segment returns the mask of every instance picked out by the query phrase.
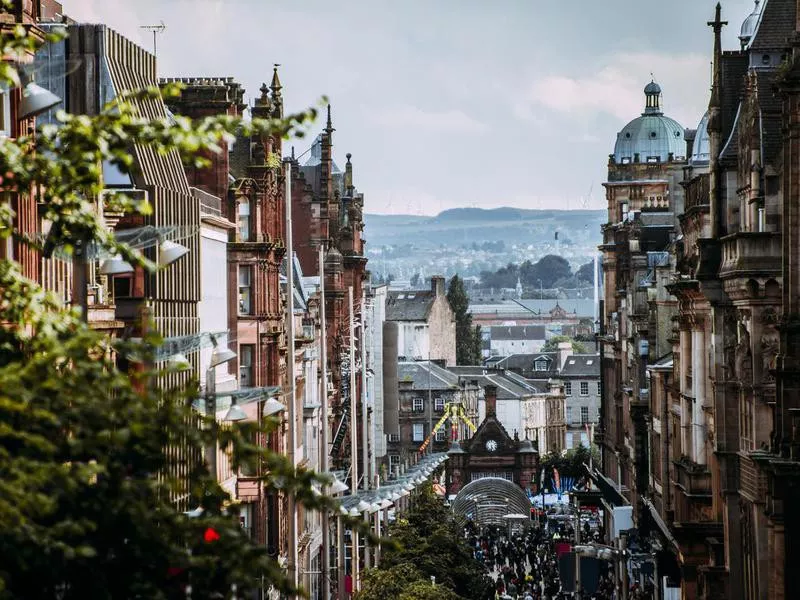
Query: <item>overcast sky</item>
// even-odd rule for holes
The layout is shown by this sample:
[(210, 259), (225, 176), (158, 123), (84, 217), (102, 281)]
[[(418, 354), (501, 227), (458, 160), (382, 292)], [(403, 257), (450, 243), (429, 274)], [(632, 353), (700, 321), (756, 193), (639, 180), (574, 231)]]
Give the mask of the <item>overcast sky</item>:
[[(713, 38), (706, 22), (713, 19), (715, 0), (448, 0), (305, 0), (292, 2), (268, 0), (63, 0), (65, 13), (80, 21), (102, 22), (152, 51), (152, 34), (139, 27), (164, 22), (167, 29), (158, 36), (158, 67), (160, 76), (231, 76), (243, 84), (251, 103), (262, 81), (270, 81), (273, 63), (279, 63), (287, 111), (304, 109), (326, 94), (332, 103), (335, 160), (342, 167), (347, 151), (353, 154), (356, 187), (365, 194), (368, 212), (428, 214), (459, 206), (546, 208), (605, 208), (602, 184), (617, 131), (644, 110), (643, 88), (652, 73), (663, 89), (665, 114), (694, 129), (707, 106)], [(737, 49), (740, 24), (753, 9), (753, 0), (723, 1), (725, 49)], [(296, 153), (306, 150), (310, 140), (298, 140)]]

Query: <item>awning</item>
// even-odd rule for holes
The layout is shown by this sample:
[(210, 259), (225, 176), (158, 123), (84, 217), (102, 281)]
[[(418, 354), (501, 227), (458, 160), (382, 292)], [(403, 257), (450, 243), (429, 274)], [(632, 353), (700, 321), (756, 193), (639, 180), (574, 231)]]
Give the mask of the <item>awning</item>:
[(641, 500), (649, 512), (651, 517), (667, 542), (673, 546), (677, 552), (680, 552), (680, 548), (677, 541), (672, 534), (669, 528), (660, 515), (656, 508), (648, 498), (642, 496)]
[(592, 481), (602, 493), (604, 500), (612, 506), (625, 506), (629, 504), (626, 498), (620, 493), (613, 481), (608, 478), (595, 468), (590, 469), (588, 465), (584, 464), (585, 469)]

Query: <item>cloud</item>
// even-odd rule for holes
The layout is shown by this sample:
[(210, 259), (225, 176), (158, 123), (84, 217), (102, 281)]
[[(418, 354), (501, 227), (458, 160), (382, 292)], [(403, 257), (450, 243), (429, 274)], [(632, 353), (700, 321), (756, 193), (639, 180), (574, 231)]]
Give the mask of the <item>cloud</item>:
[(536, 79), (523, 88), (512, 107), (515, 117), (530, 121), (541, 121), (543, 112), (553, 112), (578, 117), (610, 115), (622, 121), (628, 121), (641, 113), (644, 105), (643, 89), (652, 74), (661, 86), (664, 93), (665, 112), (686, 125), (694, 126), (701, 116), (708, 99), (708, 87), (697, 85), (699, 78), (710, 72), (707, 57), (699, 54), (666, 55), (651, 53), (636, 54), (614, 54), (601, 59), (594, 73), (579, 76), (552, 74)]
[(370, 120), (374, 123), (389, 128), (396, 128), (400, 129), (415, 128), (426, 131), (453, 133), (482, 133), (489, 130), (488, 126), (460, 110), (456, 109), (438, 112), (434, 111), (427, 111), (412, 105), (403, 104), (384, 108), (371, 115)]

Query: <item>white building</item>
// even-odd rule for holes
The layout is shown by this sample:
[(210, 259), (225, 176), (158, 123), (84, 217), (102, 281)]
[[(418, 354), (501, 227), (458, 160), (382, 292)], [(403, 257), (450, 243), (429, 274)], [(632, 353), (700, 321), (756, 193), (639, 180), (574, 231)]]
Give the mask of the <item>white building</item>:
[(396, 322), (398, 326), (398, 356), (411, 360), (425, 360), (442, 361), (447, 366), (456, 365), (455, 317), (446, 296), (444, 277), (434, 276), (431, 280), (431, 290), (389, 291), (387, 295), (386, 320)]
[(516, 354), (531, 354), (540, 352), (546, 341), (547, 332), (544, 325), (505, 325), (501, 326), (492, 326), (486, 329), (489, 344), (488, 353), (485, 357), (496, 356), (508, 356)]
[(383, 325), (386, 319), (386, 309), (388, 286), (384, 285), (378, 285), (372, 287), (368, 293), (367, 306), (367, 336), (368, 340), (367, 365), (368, 372), (367, 385), (367, 392), (369, 405), (372, 410), (372, 444), (374, 459), (378, 464), (386, 454), (386, 437), (384, 432), (383, 389)]

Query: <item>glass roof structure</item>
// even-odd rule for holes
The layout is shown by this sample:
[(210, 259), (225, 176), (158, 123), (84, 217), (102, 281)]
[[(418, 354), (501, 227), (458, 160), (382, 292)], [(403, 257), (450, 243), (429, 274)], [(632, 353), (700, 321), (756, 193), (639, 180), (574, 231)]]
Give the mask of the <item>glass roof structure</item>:
[(507, 524), (509, 518), (515, 519), (522, 515), (530, 518), (531, 503), (526, 494), (518, 485), (505, 479), (497, 477), (486, 477), (471, 482), (461, 489), (453, 501), (452, 509), (458, 521), (472, 520), (481, 525), (497, 524), (502, 525)]

